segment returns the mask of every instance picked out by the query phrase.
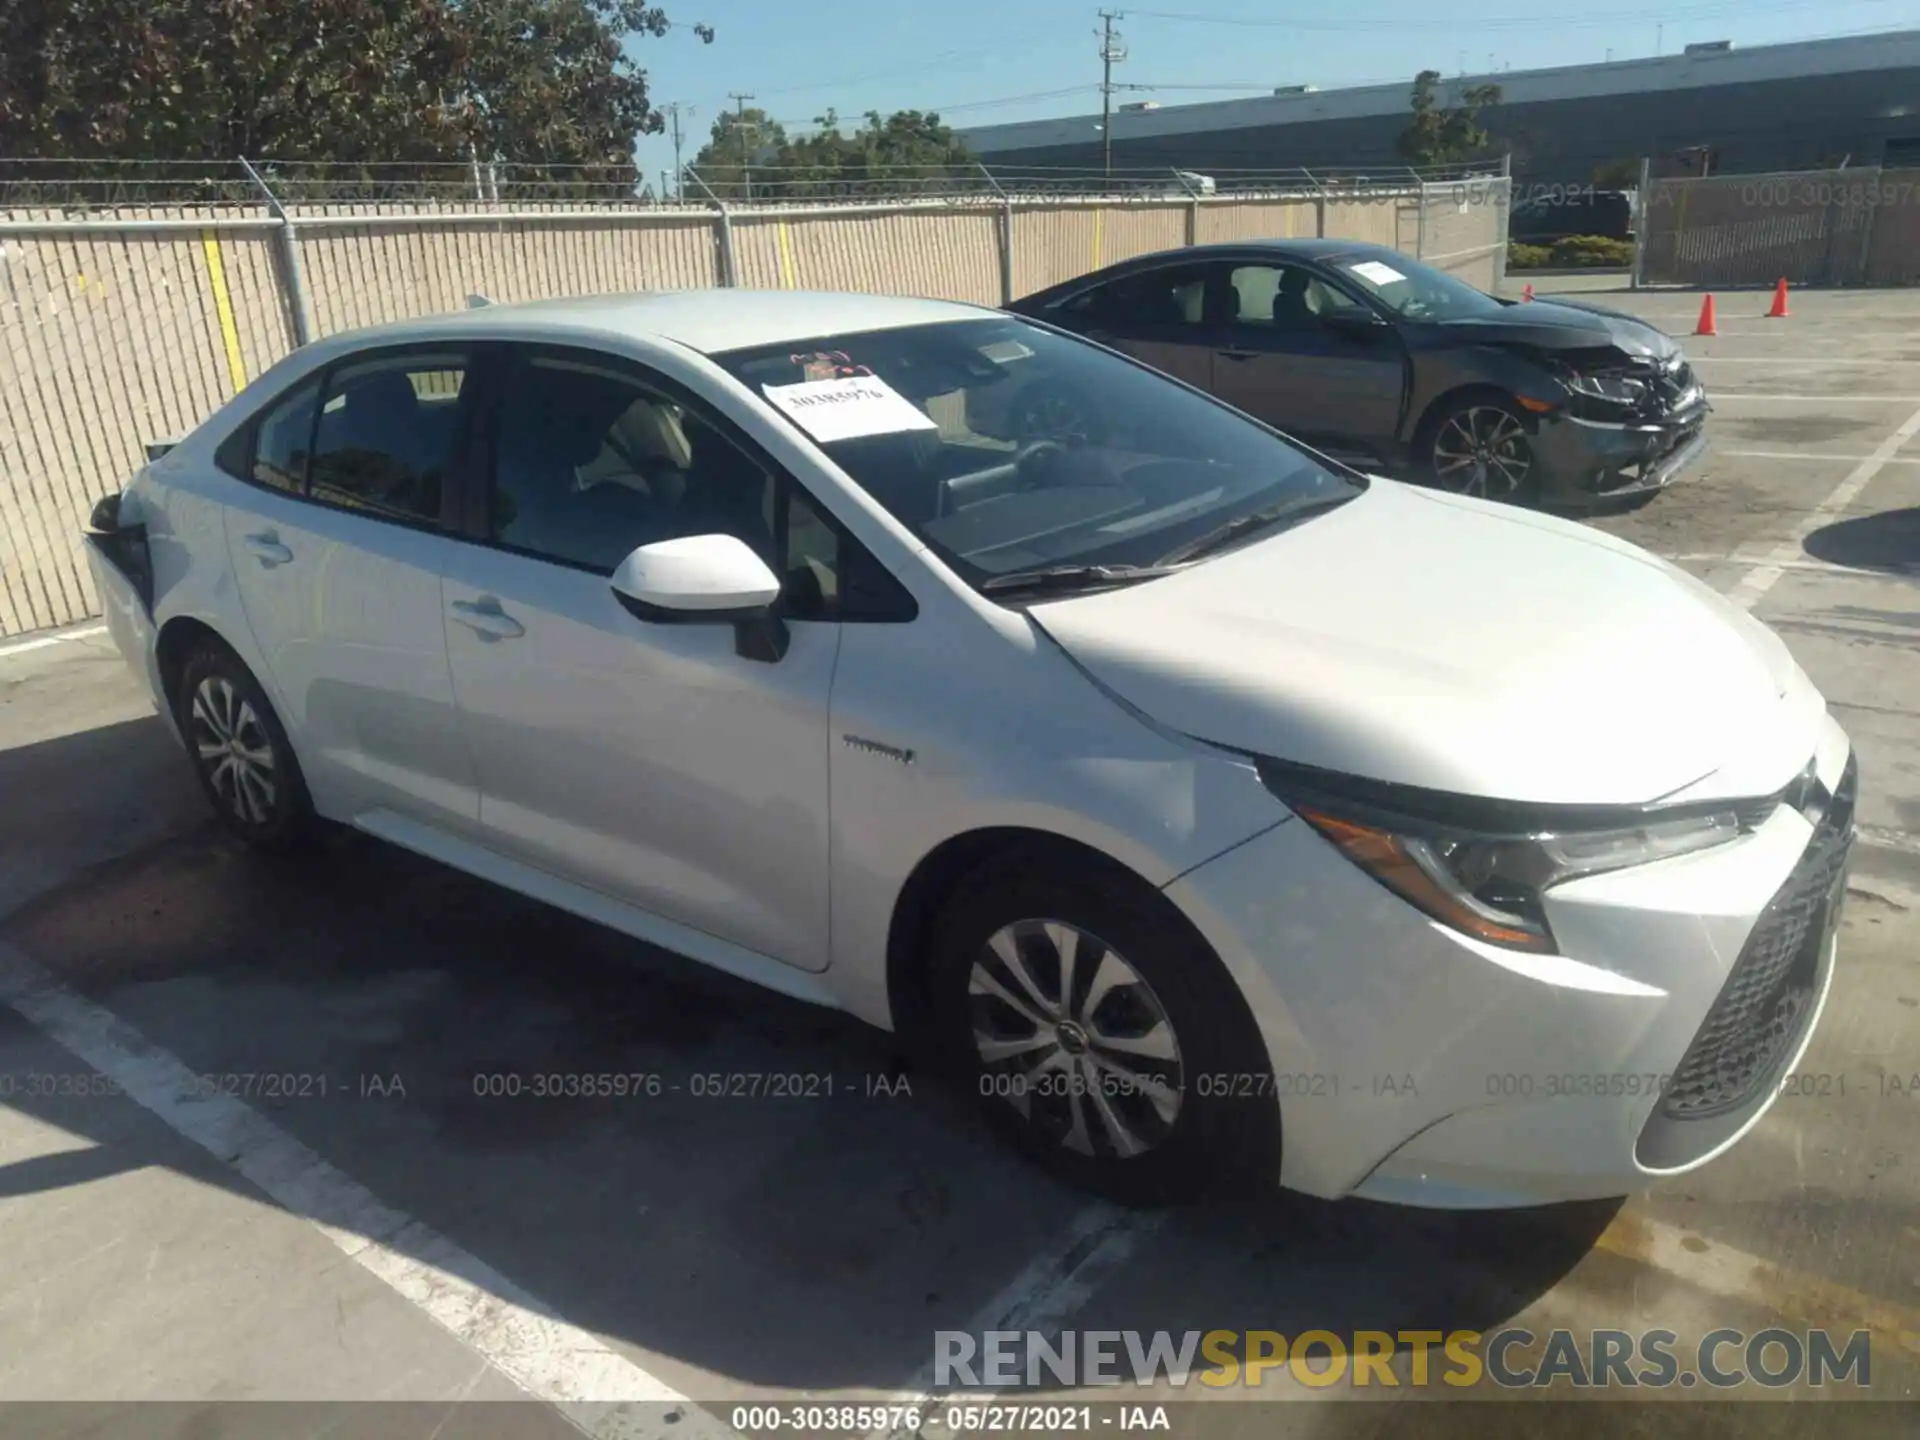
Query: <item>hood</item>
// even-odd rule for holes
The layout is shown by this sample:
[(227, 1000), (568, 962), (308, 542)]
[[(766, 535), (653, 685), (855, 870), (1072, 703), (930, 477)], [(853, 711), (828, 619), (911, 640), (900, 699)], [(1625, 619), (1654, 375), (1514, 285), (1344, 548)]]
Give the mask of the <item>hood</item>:
[(1217, 745), (1338, 772), (1467, 795), (1556, 804), (1645, 804), (1690, 787), (1696, 799), (1767, 794), (1789, 782), (1814, 752), (1825, 704), (1773, 633), (1693, 577), (1628, 544), (1568, 522), (1378, 480), (1341, 509), (1155, 582), (1032, 606), (1031, 618), (1107, 690), (1163, 726)]
[(1439, 323), (1442, 333), (1473, 343), (1525, 343), (1544, 349), (1590, 349), (1611, 344), (1631, 357), (1664, 360), (1680, 353), (1678, 342), (1655, 327), (1633, 317), (1581, 302), (1556, 300), (1510, 304), (1497, 314), (1460, 318)]

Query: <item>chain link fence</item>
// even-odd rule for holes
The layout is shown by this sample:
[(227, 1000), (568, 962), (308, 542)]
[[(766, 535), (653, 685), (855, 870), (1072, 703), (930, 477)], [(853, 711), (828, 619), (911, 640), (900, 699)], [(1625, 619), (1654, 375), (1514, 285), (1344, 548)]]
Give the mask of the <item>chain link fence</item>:
[(992, 305), (1138, 254), (1224, 240), (1329, 236), (1394, 246), (1486, 287), (1497, 283), (1505, 252), (1506, 182), (1499, 174), (1391, 175), (1384, 182), (1290, 171), (1215, 177), (1048, 172), (1052, 180), (982, 169), (957, 190), (958, 176), (890, 176), (888, 193), (826, 200), (802, 194), (803, 176), (780, 198), (733, 204), (689, 185), (687, 199), (641, 195), (630, 176), (598, 179), (558, 167), (277, 165), (55, 168), (38, 162), (0, 161), (0, 636), (72, 622), (98, 612), (77, 537), (94, 501), (139, 467), (146, 443), (186, 432), (300, 343), (346, 330), (462, 308), (476, 293), (494, 301), (726, 285), (892, 292)]
[(1654, 180), (1644, 190), (1637, 236), (1636, 274), (1641, 284), (1725, 287), (1772, 285), (1782, 277), (1795, 284), (1904, 286), (1920, 283), (1920, 169), (1849, 168), (1824, 171)]

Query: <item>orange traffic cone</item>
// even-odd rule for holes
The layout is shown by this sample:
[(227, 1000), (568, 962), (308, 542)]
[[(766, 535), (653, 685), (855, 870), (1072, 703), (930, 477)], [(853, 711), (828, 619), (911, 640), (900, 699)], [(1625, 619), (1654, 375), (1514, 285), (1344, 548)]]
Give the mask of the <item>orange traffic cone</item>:
[(1783, 277), (1778, 280), (1771, 307), (1766, 318), (1785, 318), (1789, 317), (1788, 298), (1788, 281)]
[(1705, 296), (1700, 314), (1697, 328), (1695, 332), (1696, 336), (1717, 336), (1715, 304), (1714, 296), (1710, 293)]
[(1522, 297), (1522, 301), (1529, 303), (1534, 301), (1534, 287), (1529, 283), (1524, 286)]

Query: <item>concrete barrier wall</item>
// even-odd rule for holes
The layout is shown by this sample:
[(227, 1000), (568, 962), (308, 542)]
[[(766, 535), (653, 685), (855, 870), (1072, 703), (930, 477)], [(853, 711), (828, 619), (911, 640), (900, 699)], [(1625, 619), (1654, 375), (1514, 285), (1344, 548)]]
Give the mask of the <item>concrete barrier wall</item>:
[[(476, 292), (500, 303), (543, 297), (725, 285), (894, 292), (994, 305), (1111, 263), (1189, 243), (1331, 235), (1395, 246), (1410, 254), (1504, 242), (1504, 212), (1488, 208), (1438, 217), (1432, 197), (1404, 189), (1372, 195), (1013, 199), (730, 211), (727, 223), (705, 209), (487, 211), (478, 206), (415, 210), (373, 205), (326, 207), (292, 216), (313, 336), (461, 308)], [(122, 485), (142, 461), (145, 443), (185, 433), (294, 346), (298, 329), (279, 222), (264, 211), (233, 207), (215, 211), (145, 210), (86, 217), (27, 211), (0, 212), (0, 637), (76, 621), (98, 613), (78, 535), (95, 500)]]

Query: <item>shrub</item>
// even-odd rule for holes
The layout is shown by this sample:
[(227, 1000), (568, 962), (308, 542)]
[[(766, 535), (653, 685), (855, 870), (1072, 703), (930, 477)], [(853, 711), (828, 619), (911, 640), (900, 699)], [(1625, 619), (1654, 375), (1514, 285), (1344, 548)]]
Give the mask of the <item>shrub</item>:
[(1529, 244), (1517, 241), (1510, 244), (1508, 265), (1510, 269), (1533, 269), (1546, 267), (1552, 262), (1553, 252), (1550, 247)]
[(1552, 249), (1552, 264), (1562, 267), (1599, 267), (1622, 268), (1632, 265), (1634, 248), (1630, 241), (1588, 235), (1566, 237), (1556, 242)]

